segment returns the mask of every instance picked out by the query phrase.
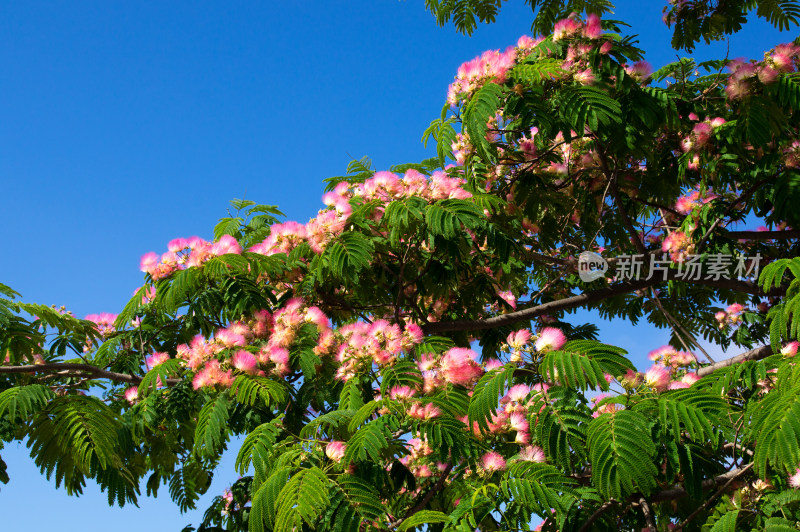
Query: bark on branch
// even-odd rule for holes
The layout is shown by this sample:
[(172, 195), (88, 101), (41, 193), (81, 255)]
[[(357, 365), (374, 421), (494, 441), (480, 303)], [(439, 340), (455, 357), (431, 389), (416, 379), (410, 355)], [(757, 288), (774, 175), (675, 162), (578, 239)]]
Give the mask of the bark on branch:
[(765, 345), (754, 349), (733, 357), (702, 367), (697, 371), (697, 375), (700, 377), (706, 376), (719, 369), (750, 360), (759, 360), (767, 357), (773, 354), (771, 346)]
[[(44, 364), (39, 364), (19, 366), (0, 366), (0, 374), (46, 373), (54, 374), (54, 376), (65, 377), (83, 377), (87, 376), (110, 380), (114, 382), (121, 382), (133, 384), (137, 384), (142, 381), (143, 376), (134, 375), (109, 371), (98, 367), (87, 364), (71, 363), (46, 363)], [(178, 384), (182, 379), (167, 379), (167, 384)]]
[[(633, 281), (538, 305), (513, 312), (481, 320), (463, 320), (447, 322), (436, 322), (423, 325), (423, 331), (427, 334), (456, 331), (485, 330), (528, 320), (544, 314), (586, 306), (616, 296), (664, 283), (663, 275), (656, 274), (650, 279)], [(767, 295), (754, 282), (724, 279), (714, 280), (709, 279), (687, 280), (677, 278), (675, 272), (671, 271), (667, 273), (667, 280), (681, 281), (713, 287), (730, 289), (757, 295)], [(773, 290), (768, 295), (781, 295), (785, 290)]]

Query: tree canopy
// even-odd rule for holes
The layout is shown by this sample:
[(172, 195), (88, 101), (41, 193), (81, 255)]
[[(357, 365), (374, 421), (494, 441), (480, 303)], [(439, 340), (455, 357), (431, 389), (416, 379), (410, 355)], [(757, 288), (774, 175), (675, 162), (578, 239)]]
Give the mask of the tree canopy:
[[(458, 67), (444, 107), (422, 137), (436, 146), (437, 158), (377, 171), (366, 157), (325, 182), (324, 207), (306, 224), (285, 220), (276, 206), (234, 199), (233, 214), (216, 224), (213, 241), (180, 237), (141, 258), (144, 284), (119, 313), (75, 317), (65, 310), (23, 302), (11, 288), (0, 284), (0, 441), (24, 440), (43, 475), (76, 496), (93, 480), (113, 504), (130, 504), (165, 487), (181, 510), (194, 507), (232, 437), (245, 437), (235, 462), (242, 477), (208, 509), (198, 530), (432, 530), (751, 530), (795, 530), (800, 518), (800, 371), (796, 359), (800, 326), (800, 264), (796, 206), (800, 197), (800, 41), (779, 44), (755, 60), (677, 61), (653, 70), (621, 22), (600, 18), (612, 7), (608, 1), (529, 1), (535, 11), (532, 35), (524, 35), (501, 51), (488, 51)], [(752, 13), (781, 28), (797, 25), (800, 8), (794, 1), (672, 2), (664, 19), (675, 27), (674, 47), (683, 49), (736, 32)], [(640, 373), (622, 348), (602, 342), (596, 326), (571, 319), (575, 308), (671, 330), (670, 345), (645, 347), (654, 366)], [(495, 18), (500, 1), (425, 2), (440, 24), (452, 19), (462, 32)], [(742, 353), (717, 362), (702, 350), (701, 338)], [(0, 458), (0, 482), (9, 481)]]

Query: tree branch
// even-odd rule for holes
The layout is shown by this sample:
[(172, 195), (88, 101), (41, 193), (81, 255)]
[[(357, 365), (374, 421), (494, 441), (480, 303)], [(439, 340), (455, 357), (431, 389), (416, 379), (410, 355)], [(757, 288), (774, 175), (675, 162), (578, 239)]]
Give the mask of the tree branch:
[(398, 526), (415, 514), (425, 508), (432, 498), (442, 489), (447, 478), (454, 466), (452, 463), (445, 468), (435, 485), (426, 493), (424, 497), (407, 512), (404, 517), (389, 525), (390, 528), (394, 528)]
[(706, 366), (701, 367), (697, 372), (698, 377), (702, 377), (710, 374), (716, 370), (749, 360), (759, 360), (767, 357), (773, 354), (771, 346), (765, 345), (754, 349), (728, 359), (722, 360)]
[[(427, 334), (456, 331), (477, 330), (485, 330), (528, 320), (541, 315), (553, 312), (581, 307), (615, 296), (636, 291), (665, 282), (662, 277), (654, 276), (650, 279), (638, 280), (577, 295), (489, 318), (480, 320), (463, 320), (447, 322), (437, 322), (426, 324), (421, 328)], [(720, 288), (727, 288), (757, 295), (776, 295), (783, 290), (773, 291), (766, 294), (753, 282), (728, 279), (711, 280), (709, 279), (685, 280), (677, 277), (675, 271), (668, 271), (667, 279)]]
[(735, 470), (739, 472), (728, 479), (723, 486), (700, 506), (695, 510), (685, 519), (676, 526), (674, 530), (677, 532), (681, 530), (695, 517), (706, 508), (722, 494), (726, 491), (730, 484), (737, 478), (752, 468), (753, 463), (751, 463), (741, 469)]
[(648, 530), (651, 532), (657, 532), (651, 509), (647, 501), (644, 496), (640, 496), (638, 502), (638, 503), (642, 510)]
[[(749, 464), (742, 468), (735, 469), (731, 471), (713, 478), (702, 481), (702, 490), (715, 488), (715, 487), (741, 475), (752, 466)], [(679, 487), (662, 491), (653, 495), (650, 500), (653, 502), (659, 502), (681, 498), (687, 494), (686, 490), (682, 487)]]
[[(88, 364), (68, 363), (46, 363), (44, 364), (39, 364), (20, 366), (0, 366), (0, 374), (44, 373), (51, 373), (56, 372), (55, 376), (66, 377), (82, 377), (87, 375), (97, 378), (109, 379), (114, 382), (123, 382), (133, 384), (137, 384), (141, 382), (144, 377), (135, 375), (113, 372), (94, 366)], [(167, 379), (167, 384), (176, 384), (182, 381), (180, 379)]]
[(590, 528), (592, 524), (608, 510), (613, 506), (617, 504), (617, 502), (613, 500), (610, 500), (601, 505), (587, 520), (581, 527), (577, 532), (587, 532)]

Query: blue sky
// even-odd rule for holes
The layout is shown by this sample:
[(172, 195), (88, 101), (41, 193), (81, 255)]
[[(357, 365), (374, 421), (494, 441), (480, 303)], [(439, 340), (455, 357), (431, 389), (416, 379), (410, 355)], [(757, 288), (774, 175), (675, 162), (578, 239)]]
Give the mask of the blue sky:
[[(349, 159), (369, 155), (379, 169), (431, 156), (419, 141), (423, 130), (440, 111), (458, 65), (487, 49), (505, 48), (530, 31), (530, 8), (519, 0), (506, 3), (497, 24), (480, 27), (471, 38), (457, 34), (452, 27), (439, 28), (418, 0), (299, 2), (100, 2), (45, 2), (30, 0), (0, 5), (0, 202), (4, 258), (0, 263), (0, 281), (21, 292), (25, 300), (66, 306), (78, 316), (99, 312), (118, 312), (144, 277), (138, 270), (139, 257), (148, 251), (162, 252), (171, 238), (196, 235), (209, 239), (215, 221), (225, 215), (229, 199), (242, 197), (279, 206), (291, 218), (305, 223), (321, 207), (322, 179), (343, 173)], [(0, 488), (0, 514), (7, 529), (78, 531), (178, 530), (188, 523), (198, 524), (205, 503), (236, 479), (231, 459), (226, 459), (199, 511), (181, 516), (164, 489), (159, 500), (142, 498), (141, 508), (108, 508), (105, 497), (90, 483), (83, 498), (71, 498), (42, 479), (23, 446), (3, 449), (12, 482)], [(622, 1), (614, 18), (631, 22), (654, 68), (675, 59), (658, 2)], [(757, 57), (775, 44), (791, 39), (762, 24), (753, 24), (731, 41), (730, 56)], [(617, 323), (603, 329), (603, 341), (646, 352), (664, 342), (666, 335)], [(697, 57), (724, 56), (726, 44), (699, 48)]]

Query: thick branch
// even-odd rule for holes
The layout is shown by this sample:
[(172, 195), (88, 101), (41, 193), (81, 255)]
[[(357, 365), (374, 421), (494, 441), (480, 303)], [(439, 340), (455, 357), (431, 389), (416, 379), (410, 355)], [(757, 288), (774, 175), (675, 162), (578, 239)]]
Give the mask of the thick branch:
[(593, 513), (581, 527), (577, 532), (587, 532), (590, 528), (593, 523), (607, 511), (613, 506), (617, 504), (617, 502), (613, 500), (603, 503), (594, 513)]
[[(451, 331), (484, 330), (529, 320), (533, 318), (544, 314), (586, 306), (613, 297), (663, 283), (663, 275), (654, 275), (651, 279), (637, 280), (550, 302), (509, 313), (481, 320), (463, 320), (447, 322), (438, 322), (426, 324), (423, 329), (426, 334), (432, 334)], [(720, 288), (727, 288), (757, 295), (766, 295), (756, 284), (749, 281), (740, 281), (729, 279), (712, 280), (708, 279), (688, 280), (677, 278), (675, 272), (669, 271), (666, 279), (686, 282)]]
[(449, 464), (445, 469), (436, 483), (425, 495), (422, 499), (409, 510), (404, 517), (395, 522), (390, 524), (390, 529), (398, 526), (418, 512), (424, 509), (430, 501), (444, 486), (446, 480), (455, 465)]
[(646, 499), (642, 495), (638, 501), (643, 513), (647, 527), (649, 532), (657, 532), (651, 509)]
[[(751, 465), (749, 464), (742, 468), (735, 469), (729, 472), (710, 479), (707, 479), (702, 482), (702, 490), (711, 489), (741, 475), (750, 469)], [(683, 486), (671, 489), (662, 491), (653, 495), (650, 500), (652, 502), (658, 502), (677, 499), (684, 497), (687, 493)]]
[(695, 517), (704, 510), (721, 495), (725, 492), (734, 480), (752, 468), (753, 463), (751, 463), (746, 466), (737, 470), (739, 472), (728, 479), (719, 490), (715, 493), (699, 507), (692, 512), (688, 517), (676, 526), (675, 532), (679, 532), (681, 530)]
[[(143, 376), (133, 375), (108, 371), (98, 367), (87, 364), (69, 363), (46, 363), (44, 364), (39, 364), (20, 366), (0, 366), (0, 374), (43, 373), (54, 373), (60, 377), (80, 377), (89, 376), (97, 378), (109, 379), (114, 382), (123, 382), (133, 384), (137, 384), (142, 381)], [(180, 382), (180, 379), (167, 379), (167, 384), (176, 384)]]
[(759, 360), (767, 357), (773, 354), (771, 346), (765, 345), (754, 349), (728, 359), (722, 360), (706, 366), (702, 367), (697, 371), (697, 375), (701, 377), (708, 375), (717, 370), (726, 367), (749, 360)]

